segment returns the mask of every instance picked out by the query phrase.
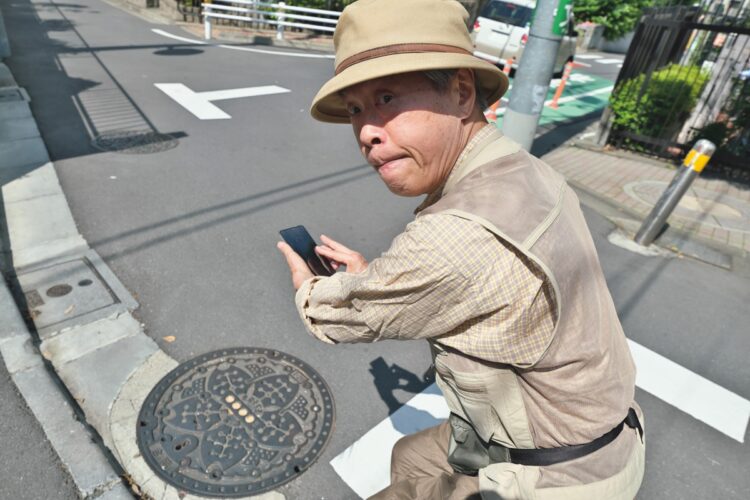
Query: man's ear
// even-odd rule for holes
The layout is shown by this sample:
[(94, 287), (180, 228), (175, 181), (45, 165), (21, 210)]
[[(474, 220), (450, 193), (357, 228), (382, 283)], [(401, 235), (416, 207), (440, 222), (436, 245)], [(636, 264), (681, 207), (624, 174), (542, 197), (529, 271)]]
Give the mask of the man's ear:
[(472, 70), (465, 68), (461, 68), (456, 73), (454, 83), (458, 98), (458, 103), (461, 119), (466, 119), (473, 113), (476, 101), (475, 76)]

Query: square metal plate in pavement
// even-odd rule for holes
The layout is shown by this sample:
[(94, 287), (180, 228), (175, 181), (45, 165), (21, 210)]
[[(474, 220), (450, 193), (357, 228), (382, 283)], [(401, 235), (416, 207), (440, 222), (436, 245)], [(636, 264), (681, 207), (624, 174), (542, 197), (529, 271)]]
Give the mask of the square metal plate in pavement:
[(25, 297), (29, 312), (40, 335), (43, 339), (64, 328), (88, 323), (128, 309), (134, 309), (138, 305), (95, 252), (91, 251), (83, 257), (28, 271), (19, 273), (17, 277)]

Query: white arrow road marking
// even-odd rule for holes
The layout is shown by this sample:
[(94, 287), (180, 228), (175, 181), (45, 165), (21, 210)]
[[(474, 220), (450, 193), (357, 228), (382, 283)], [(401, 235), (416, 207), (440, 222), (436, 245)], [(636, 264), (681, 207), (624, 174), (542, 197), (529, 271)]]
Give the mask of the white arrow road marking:
[(623, 62), (623, 60), (621, 59), (598, 59), (594, 62), (601, 64), (618, 64)]
[(602, 56), (594, 54), (575, 54), (574, 57), (576, 59), (585, 59), (583, 60), (592, 59), (600, 59)]
[[(628, 340), (637, 370), (636, 383), (639, 387), (736, 440), (742, 443), (750, 415), (750, 401), (741, 397), (634, 342)], [(436, 384), (432, 385), (414, 397), (390, 416), (378, 424), (331, 461), (332, 467), (354, 492), (362, 498), (370, 497), (390, 484), (390, 466), (391, 450), (398, 439), (437, 424), (448, 417), (449, 409)]]
[(291, 90), (274, 85), (202, 92), (195, 92), (183, 84), (179, 83), (155, 83), (154, 85), (201, 120), (229, 119), (232, 117), (210, 101), (284, 93)]

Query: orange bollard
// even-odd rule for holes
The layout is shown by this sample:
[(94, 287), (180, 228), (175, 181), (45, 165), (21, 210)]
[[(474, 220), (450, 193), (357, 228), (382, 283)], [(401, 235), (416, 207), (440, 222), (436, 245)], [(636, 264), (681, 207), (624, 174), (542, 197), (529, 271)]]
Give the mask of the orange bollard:
[(558, 101), (562, 94), (565, 86), (570, 75), (572, 71), (573, 66), (573, 62), (568, 62), (565, 67), (559, 86), (558, 86), (554, 95), (552, 101), (549, 106), (554, 109), (558, 109)]
[(497, 121), (496, 109), (499, 107), (500, 101), (499, 99), (498, 101), (490, 105), (489, 110), (489, 111), (485, 113), (485, 117), (490, 121)]
[(512, 65), (515, 61), (515, 57), (511, 57), (508, 61), (507, 59), (506, 62), (504, 66), (502, 71), (507, 75), (510, 75), (510, 73), (512, 69)]

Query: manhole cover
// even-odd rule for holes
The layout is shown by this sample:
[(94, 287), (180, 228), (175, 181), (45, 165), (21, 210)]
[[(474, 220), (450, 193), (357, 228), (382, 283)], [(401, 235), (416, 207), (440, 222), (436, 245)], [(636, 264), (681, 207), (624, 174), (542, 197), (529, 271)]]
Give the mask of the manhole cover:
[(138, 445), (146, 462), (163, 480), (179, 489), (201, 495), (225, 497), (236, 497), (258, 494), (275, 488), (293, 479), (309, 467), (321, 453), (331, 435), (334, 416), (334, 403), (328, 387), (318, 373), (301, 360), (281, 352), (262, 348), (234, 348), (207, 353), (180, 365), (162, 379), (147, 396), (139, 415), (137, 434)]
[(172, 136), (152, 131), (124, 130), (126, 131), (116, 131), (106, 132), (100, 135), (96, 136), (92, 142), (93, 146), (101, 150), (105, 151), (129, 154), (144, 154), (157, 153), (175, 148), (178, 144), (178, 140)]

